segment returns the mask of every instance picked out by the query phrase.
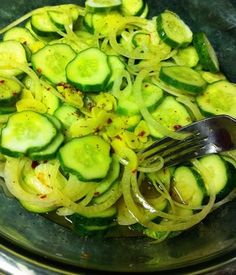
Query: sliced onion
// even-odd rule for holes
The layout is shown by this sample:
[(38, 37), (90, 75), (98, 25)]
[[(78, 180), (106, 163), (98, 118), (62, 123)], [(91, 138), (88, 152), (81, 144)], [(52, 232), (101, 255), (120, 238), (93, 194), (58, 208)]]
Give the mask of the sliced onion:
[(197, 104), (192, 102), (190, 98), (179, 97), (181, 98), (177, 98), (176, 100), (181, 103), (185, 105), (192, 113), (195, 119), (196, 120), (200, 120), (204, 118), (200, 111), (200, 110), (197, 105)]
[(167, 136), (171, 137), (175, 139), (183, 139), (189, 134), (174, 132), (168, 129), (164, 126), (155, 120), (151, 114), (144, 105), (141, 91), (142, 89), (142, 83), (149, 73), (143, 69), (137, 76), (133, 86), (133, 90), (135, 98), (136, 103), (139, 105), (141, 114), (147, 123), (149, 125), (158, 130), (163, 136)]
[(6, 162), (6, 164), (4, 172), (4, 177), (5, 183), (10, 193), (16, 197), (17, 199), (29, 202), (39, 206), (46, 207), (60, 205), (61, 197), (60, 197), (56, 194), (53, 191), (51, 194), (47, 194), (46, 197), (40, 195), (46, 195), (44, 194), (32, 194), (25, 191), (21, 186), (20, 182), (22, 170), (27, 160), (26, 159), (22, 159), (8, 158)]

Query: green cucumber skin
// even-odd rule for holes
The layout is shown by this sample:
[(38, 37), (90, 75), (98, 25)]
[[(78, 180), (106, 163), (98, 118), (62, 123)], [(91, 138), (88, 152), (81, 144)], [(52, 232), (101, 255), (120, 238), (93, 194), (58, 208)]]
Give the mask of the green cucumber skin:
[[(50, 120), (47, 116), (40, 114), (43, 116), (50, 122), (52, 126), (56, 131), (55, 136), (53, 136), (49, 142), (43, 146), (39, 148), (40, 147), (36, 147), (28, 148), (29, 149), (25, 152), (19, 152), (11, 150), (8, 149), (0, 145), (0, 153), (4, 154), (5, 155), (13, 157), (18, 158), (22, 157), (26, 155), (27, 156), (31, 156), (29, 155), (33, 152), (36, 152), (44, 149), (52, 142), (58, 133), (58, 129), (56, 127)], [(8, 126), (8, 123), (6, 123), (4, 127), (1, 130), (1, 131), (6, 127)], [(0, 137), (0, 144), (1, 142), (1, 135)]]
[(0, 106), (0, 115), (9, 114), (16, 112), (16, 107), (14, 106)]
[[(108, 91), (108, 87), (109, 88), (107, 84), (109, 82), (110, 76), (110, 74), (105, 80), (103, 83), (95, 85), (82, 85), (78, 83), (76, 83), (68, 79), (68, 82), (76, 88), (83, 92), (88, 93), (98, 93), (102, 91)], [(68, 66), (70, 64), (69, 62)]]
[(201, 87), (200, 86), (198, 87), (190, 84), (184, 83), (179, 82), (179, 81), (172, 78), (167, 75), (163, 72), (162, 68), (161, 68), (159, 76), (161, 80), (176, 88), (184, 90), (187, 92), (194, 94), (196, 94), (200, 93), (206, 88), (207, 84)]
[(105, 226), (84, 226), (72, 221), (73, 223), (73, 229), (79, 236), (84, 237), (88, 237), (88, 236), (97, 238), (101, 238), (103, 239), (105, 235), (106, 235), (110, 228), (115, 226), (116, 224), (117, 223), (113, 223)]
[[(57, 158), (58, 158), (62, 169), (64, 173), (70, 173), (77, 176), (78, 179), (82, 181), (88, 182), (92, 181), (94, 182), (98, 182), (103, 179), (105, 178), (105, 177), (93, 179), (87, 179), (82, 176), (79, 172), (67, 167), (68, 166), (64, 165), (63, 157), (61, 156), (60, 151), (59, 150), (57, 154)], [(111, 157), (110, 159), (112, 160)], [(111, 160), (110, 163), (111, 165)]]
[(36, 156), (35, 154), (35, 156), (30, 154), (29, 157), (34, 161), (43, 161), (50, 160), (56, 158), (57, 154), (57, 152), (58, 148), (56, 151), (50, 154), (46, 154), (41, 156), (40, 155)]
[[(10, 107), (11, 108), (13, 104), (15, 104), (18, 100), (20, 98), (21, 92), (18, 93), (14, 96), (8, 98), (2, 99), (0, 99), (0, 109), (3, 108), (5, 108), (6, 112), (2, 109), (3, 111), (0, 110), (0, 114), (4, 114), (11, 113), (10, 111)], [(9, 112), (8, 113), (7, 108), (9, 108)]]
[(19, 158), (24, 156), (24, 154), (19, 152), (13, 151), (12, 151), (1, 146), (0, 147), (0, 152), (1, 154), (16, 158)]
[(95, 192), (98, 192), (100, 196), (101, 195), (110, 189), (114, 182), (116, 181), (120, 174), (120, 166), (119, 159), (115, 156), (113, 156), (112, 159), (108, 173), (104, 179), (100, 182), (98, 187), (96, 188)]
[(113, 214), (113, 215), (106, 217), (88, 217), (81, 215), (77, 213), (76, 213), (69, 217), (69, 218), (80, 225), (85, 226), (107, 226), (114, 222), (116, 217), (116, 213)]
[[(54, 21), (53, 20), (49, 14), (51, 20), (52, 20), (53, 23), (59, 30), (64, 31), (65, 31), (65, 29), (64, 25), (62, 25)], [(42, 31), (41, 33), (43, 33)], [(39, 33), (38, 35), (40, 35)], [(39, 30), (39, 32), (40, 32), (40, 31)], [(54, 34), (55, 34), (55, 33), (54, 32)]]
[[(192, 173), (195, 180), (197, 186), (199, 190), (202, 194), (202, 199), (201, 197), (200, 205), (203, 205), (205, 203), (207, 196), (208, 198), (207, 190), (205, 186), (205, 184), (201, 175), (192, 165), (192, 164), (187, 162), (185, 166), (188, 167), (191, 172)], [(182, 165), (175, 168), (175, 170), (181, 167), (184, 167), (183, 163)], [(174, 180), (174, 176), (173, 174), (173, 178)]]
[(145, 1), (143, 1), (143, 3), (142, 7), (138, 12), (133, 15), (135, 16), (141, 16), (145, 9), (146, 5), (145, 6)]
[[(46, 154), (41, 154), (42, 151), (40, 149), (39, 154), (38, 154), (34, 152), (30, 154), (29, 153), (29, 157), (33, 160), (38, 161), (50, 160), (54, 158), (56, 158), (57, 154), (57, 152), (62, 145), (64, 141), (63, 139), (61, 143), (56, 149), (56, 150), (50, 153)], [(51, 143), (58, 137), (56, 136), (45, 149), (47, 149), (47, 147), (51, 145)]]
[[(87, 182), (92, 181), (90, 180), (88, 180), (82, 177), (81, 174), (74, 170), (69, 168), (64, 165), (63, 158), (61, 157), (60, 150), (57, 154), (57, 157), (60, 163), (60, 165), (62, 169), (65, 174), (70, 173), (74, 175), (76, 175), (79, 180)], [(94, 179), (92, 180), (98, 182), (101, 179)]]
[(203, 194), (203, 198), (202, 203), (204, 200), (204, 199), (207, 195), (207, 190), (204, 183), (203, 179), (199, 172), (197, 172), (194, 168), (190, 168), (196, 180), (198, 187), (199, 187)]
[[(146, 5), (145, 1), (143, 0), (142, 3), (143, 1), (142, 6), (136, 13), (129, 15), (128, 16), (141, 16), (143, 13), (145, 9)], [(127, 15), (128, 14), (124, 14), (126, 17)], [(121, 6), (121, 11), (122, 9), (122, 4)]]
[(83, 216), (78, 214), (74, 214), (73, 220), (76, 219), (78, 223), (79, 224), (83, 226), (107, 226), (109, 225), (115, 220), (116, 216), (116, 215), (110, 217), (104, 218), (98, 218), (100, 217), (92, 218), (87, 218)]
[(49, 37), (53, 39), (57, 39), (61, 37), (58, 33), (54, 32), (46, 32), (38, 30), (35, 26), (34, 28), (34, 25), (31, 23), (32, 30), (36, 33), (35, 34), (40, 36), (41, 37)]
[[(94, 27), (92, 23), (92, 17), (93, 15), (89, 13), (85, 15), (83, 19), (83, 24), (85, 28), (89, 33), (94, 34)], [(91, 22), (89, 23), (87, 22), (86, 17), (87, 16), (88, 16), (91, 15)]]
[(231, 192), (234, 187), (236, 187), (235, 181), (236, 175), (236, 171), (234, 166), (230, 163), (226, 161), (222, 158), (222, 160), (224, 163), (225, 164), (228, 178), (228, 180), (225, 186), (216, 196), (216, 201), (220, 201), (221, 200)]
[(89, 182), (93, 181), (94, 182), (98, 182), (98, 184), (100, 180), (104, 178), (102, 178), (90, 179), (85, 179), (81, 174), (76, 171), (65, 166), (62, 160), (62, 156), (61, 158), (60, 154), (61, 153), (57, 154), (57, 158), (59, 159), (61, 167), (64, 173), (70, 173), (76, 176), (77, 176), (78, 179), (85, 182)]
[(117, 6), (107, 7), (92, 7), (86, 6), (86, 10), (89, 12), (94, 13), (98, 13), (96, 12), (101, 13), (99, 12), (104, 13), (109, 13), (110, 11), (119, 10), (119, 9), (121, 5), (115, 5)]
[(209, 70), (210, 72), (215, 73), (219, 72), (219, 67), (216, 67), (214, 63), (212, 61), (207, 50), (204, 39), (204, 33), (195, 33), (193, 37), (193, 44), (199, 56), (200, 62), (205, 70)]
[(189, 44), (189, 42), (184, 43), (180, 44), (169, 38), (164, 30), (162, 21), (162, 17), (163, 16), (159, 15), (156, 20), (157, 31), (162, 41), (168, 45), (173, 48), (183, 47), (183, 48), (188, 46)]

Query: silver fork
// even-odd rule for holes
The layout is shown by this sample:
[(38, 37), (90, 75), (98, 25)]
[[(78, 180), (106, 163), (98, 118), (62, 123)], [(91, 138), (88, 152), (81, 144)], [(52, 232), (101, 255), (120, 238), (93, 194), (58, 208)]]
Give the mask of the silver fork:
[(176, 140), (169, 137), (156, 141), (151, 145), (140, 152), (139, 153), (140, 164), (143, 168), (153, 164), (161, 156), (164, 161), (164, 167), (173, 166), (194, 158), (197, 158), (209, 154), (224, 152), (236, 149), (236, 119), (233, 118), (227, 115), (219, 115), (201, 120), (180, 129), (178, 132), (186, 132), (190, 134), (183, 140)]

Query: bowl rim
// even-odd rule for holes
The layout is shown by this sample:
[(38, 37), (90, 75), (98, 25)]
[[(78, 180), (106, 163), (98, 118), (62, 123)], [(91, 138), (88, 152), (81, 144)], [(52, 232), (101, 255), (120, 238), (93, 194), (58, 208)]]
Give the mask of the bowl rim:
[[(91, 273), (94, 274), (101, 274), (114, 272), (114, 270), (110, 269), (105, 270), (99, 267), (92, 267), (78, 266), (65, 262), (60, 261), (55, 258), (45, 256), (41, 255), (34, 250), (31, 251), (24, 247), (18, 245), (13, 241), (4, 237), (0, 236), (0, 261), (1, 263), (5, 255), (5, 258), (15, 259), (13, 260), (17, 267), (17, 262), (21, 262), (21, 266), (27, 267), (33, 270), (37, 268), (43, 272), (47, 271), (47, 272), (59, 274), (78, 274), (78, 272), (85, 274)], [(166, 269), (161, 269), (145, 270), (147, 269), (139, 270), (131, 269), (127, 268), (127, 270), (116, 270), (115, 272), (141, 273), (145, 272), (155, 272), (155, 274), (161, 274), (165, 275), (170, 274), (188, 274), (208, 274), (209, 272), (220, 271), (219, 269), (226, 268), (231, 264), (234, 264), (236, 269), (236, 249), (232, 249), (234, 250), (220, 253), (222, 254), (213, 255), (201, 262), (193, 262), (185, 266), (173, 268), (168, 270)], [(1, 272), (1, 266), (0, 269)]]

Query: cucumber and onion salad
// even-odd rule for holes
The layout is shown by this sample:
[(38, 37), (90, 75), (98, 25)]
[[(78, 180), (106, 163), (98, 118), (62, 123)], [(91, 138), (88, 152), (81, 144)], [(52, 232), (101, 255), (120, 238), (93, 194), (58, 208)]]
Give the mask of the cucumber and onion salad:
[(148, 7), (144, 0), (87, 0), (84, 7), (72, 4), (44, 7), (34, 10), (0, 30), (2, 37), (0, 44), (0, 115), (1, 134), (0, 138), (1, 168), (7, 189), (20, 201), (21, 205), (31, 212), (46, 213), (51, 211), (72, 221), (75, 230), (82, 236), (105, 235), (116, 226), (125, 226), (140, 234), (162, 241), (202, 221), (212, 210), (235, 197), (235, 173), (236, 156), (233, 151), (223, 155), (210, 155), (170, 168), (163, 167), (162, 157), (149, 167), (142, 166), (137, 153), (158, 139), (167, 136), (177, 139), (185, 138), (183, 134), (176, 132), (179, 128), (207, 116), (218, 114), (226, 114), (236, 117), (236, 86), (221, 73), (217, 56), (205, 33), (194, 33), (179, 16), (168, 9), (147, 20)]

